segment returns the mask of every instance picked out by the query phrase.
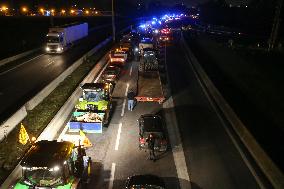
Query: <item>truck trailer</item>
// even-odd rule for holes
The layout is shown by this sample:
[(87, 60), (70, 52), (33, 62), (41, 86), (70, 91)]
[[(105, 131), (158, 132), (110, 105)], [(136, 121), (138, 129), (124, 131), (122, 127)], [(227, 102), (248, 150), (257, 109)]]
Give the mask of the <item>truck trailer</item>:
[(155, 52), (153, 49), (149, 48), (145, 48), (142, 56), (140, 59), (138, 72), (137, 87), (137, 93), (136, 97), (135, 97), (137, 101), (146, 102), (155, 102), (162, 103), (165, 99), (163, 92), (159, 73), (158, 68), (158, 62), (156, 58)]
[(72, 44), (78, 40), (88, 36), (88, 23), (84, 23), (80, 24), (73, 24), (49, 28), (49, 32), (46, 36), (46, 47), (45, 49), (47, 53), (61, 53), (68, 49), (68, 48), (72, 46)]
[(71, 119), (68, 123), (70, 133), (71, 132), (77, 132), (81, 130), (87, 133), (102, 133), (103, 128), (101, 128), (109, 123), (111, 108), (112, 110), (112, 100), (111, 96), (112, 84), (110, 83), (86, 83), (81, 86), (82, 91), (82, 95), (78, 101), (72, 114)]

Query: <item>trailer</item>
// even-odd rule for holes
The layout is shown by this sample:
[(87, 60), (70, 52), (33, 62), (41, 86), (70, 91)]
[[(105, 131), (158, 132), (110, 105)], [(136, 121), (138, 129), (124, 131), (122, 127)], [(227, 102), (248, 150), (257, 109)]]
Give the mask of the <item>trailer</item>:
[(71, 119), (68, 123), (69, 131), (72, 132), (78, 132), (81, 130), (87, 133), (102, 133), (102, 128), (108, 124), (110, 117), (110, 113), (112, 108), (111, 97), (112, 83), (86, 83), (81, 86), (82, 91), (82, 95), (78, 101), (72, 114)]
[(88, 36), (88, 25), (87, 23), (83, 23), (81, 24), (72, 24), (61, 26), (60, 26), (49, 28), (48, 34), (46, 36), (46, 47), (45, 49), (47, 53), (61, 53), (68, 49), (72, 44), (78, 40)]
[(135, 97), (137, 101), (146, 102), (157, 102), (161, 104), (165, 99), (162, 88), (162, 86), (158, 69), (158, 62), (156, 58), (155, 52), (152, 50), (154, 49), (146, 48), (140, 60), (139, 65), (137, 83), (137, 93), (136, 97)]

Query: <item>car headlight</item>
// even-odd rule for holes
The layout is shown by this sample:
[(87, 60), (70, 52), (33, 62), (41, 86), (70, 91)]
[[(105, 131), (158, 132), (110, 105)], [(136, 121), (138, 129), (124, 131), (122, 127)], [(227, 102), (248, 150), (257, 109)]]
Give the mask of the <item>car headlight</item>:
[(50, 48), (48, 47), (46, 47), (46, 51), (50, 51)]
[(137, 51), (138, 53), (139, 49), (137, 47), (134, 49), (136, 53)]

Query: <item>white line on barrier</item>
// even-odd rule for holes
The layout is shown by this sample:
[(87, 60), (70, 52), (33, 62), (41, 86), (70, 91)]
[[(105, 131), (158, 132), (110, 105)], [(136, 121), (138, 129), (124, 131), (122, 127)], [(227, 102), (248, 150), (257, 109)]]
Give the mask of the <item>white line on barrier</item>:
[(115, 146), (115, 150), (117, 151), (119, 146), (120, 138), (121, 133), (122, 123), (120, 123), (119, 126), (117, 134), (116, 142)]
[(113, 187), (114, 177), (116, 164), (114, 163), (112, 163), (111, 169), (111, 173), (109, 182), (108, 189), (112, 189)]
[(133, 67), (133, 64), (130, 69), (129, 76), (131, 76)]
[(109, 61), (108, 61), (99, 74), (95, 80), (94, 83), (98, 82), (98, 81), (102, 74), (104, 70), (105, 70), (109, 63)]
[(0, 74), (1, 75), (3, 75), (21, 66), (37, 58), (40, 58), (38, 57), (45, 55), (43, 54), (40, 55), (33, 58), (18, 65), (12, 68), (1, 73)]

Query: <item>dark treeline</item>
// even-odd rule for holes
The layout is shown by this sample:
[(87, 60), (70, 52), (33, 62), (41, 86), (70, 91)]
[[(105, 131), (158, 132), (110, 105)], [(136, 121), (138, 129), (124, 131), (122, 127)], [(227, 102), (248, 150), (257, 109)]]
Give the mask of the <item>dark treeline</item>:
[[(224, 0), (211, 0), (199, 6), (200, 10), (201, 20), (207, 23), (226, 26), (240, 29), (248, 33), (261, 37), (267, 37), (270, 35), (271, 29), (273, 22), (277, 0), (254, 0), (247, 6), (234, 7), (230, 7)], [(280, 24), (280, 30), (279, 34), (283, 33), (283, 25)], [(283, 16), (283, 6), (282, 8), (282, 18)]]

